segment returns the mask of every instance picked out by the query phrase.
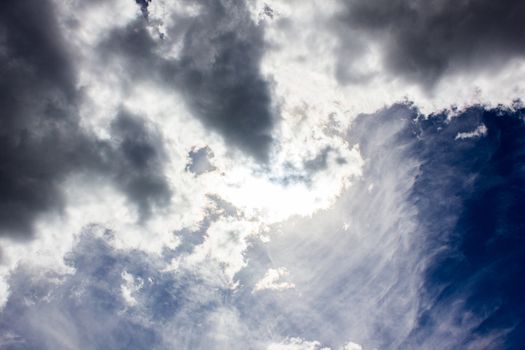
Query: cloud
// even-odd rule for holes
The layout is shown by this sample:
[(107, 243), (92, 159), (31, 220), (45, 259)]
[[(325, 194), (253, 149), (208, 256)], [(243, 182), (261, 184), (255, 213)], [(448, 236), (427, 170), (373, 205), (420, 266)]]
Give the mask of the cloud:
[(273, 343), (268, 346), (266, 350), (329, 350), (329, 348), (321, 347), (320, 343), (316, 341), (309, 341), (299, 338), (291, 338), (279, 343)]
[(344, 346), (342, 350), (362, 350), (362, 347), (358, 344), (351, 342), (349, 342)]
[[(419, 115), (417, 109), (406, 105), (398, 105), (370, 115), (364, 115), (352, 124), (347, 138), (359, 143), (365, 163), (362, 177), (351, 186), (329, 210), (317, 212), (310, 217), (287, 220), (270, 229), (269, 241), (247, 248), (248, 270), (239, 275), (241, 285), (258, 285), (252, 277), (269, 266), (286, 266), (292, 275), (295, 288), (289, 292), (268, 296), (256, 292), (249, 300), (250, 310), (287, 335), (308, 339), (315, 339), (336, 349), (352, 338), (364, 348), (418, 348), (499, 347), (505, 338), (511, 344), (519, 344), (519, 323), (501, 300), (511, 300), (522, 284), (510, 287), (513, 273), (495, 272), (507, 264), (493, 260), (504, 249), (509, 259), (518, 259), (517, 251), (504, 248), (507, 240), (520, 239), (505, 223), (512, 217), (517, 219), (517, 203), (521, 202), (521, 192), (517, 191), (510, 201), (505, 192), (522, 178), (510, 164), (516, 164), (515, 152), (521, 154), (521, 142), (514, 137), (522, 132), (521, 112), (503, 109), (487, 110), (473, 108), (453, 117), (443, 114), (425, 117)], [(455, 136), (459, 130), (472, 129), (484, 122), (488, 130), (486, 136), (457, 142)], [(504, 185), (495, 179), (503, 169), (513, 169)], [(480, 217), (493, 214), (495, 218), (479, 223)], [(486, 288), (496, 282), (501, 288)], [(473, 200), (461, 201), (473, 195)], [(503, 201), (511, 206), (504, 209)]]
[[(339, 19), (341, 26), (339, 33), (345, 52), (354, 50), (359, 52), (366, 48), (369, 42), (380, 42), (383, 65), (393, 74), (418, 83), (429, 89), (433, 88), (438, 81), (450, 74), (472, 70), (484, 70), (497, 71), (515, 57), (524, 57), (525, 47), (521, 39), (525, 33), (519, 15), (525, 13), (525, 7), (521, 1), (504, 1), (496, 3), (490, 0), (474, 1), (455, 1), (443, 0), (435, 1), (430, 4), (420, 1), (400, 0), (390, 1), (374, 0), (372, 1), (349, 1), (343, 2), (345, 9)], [(352, 68), (352, 60), (360, 54), (355, 52), (349, 56), (341, 55), (339, 64), (343, 71), (345, 66)]]
[(143, 285), (143, 281), (139, 278), (137, 282), (134, 277), (130, 274), (125, 271), (123, 271), (122, 275), (123, 283), (121, 287), (122, 296), (127, 304), (132, 307), (137, 305), (138, 301), (134, 298), (133, 294), (139, 291)]
[[(45, 348), (116, 348), (153, 346), (160, 349), (179, 348), (330, 349), (391, 347), (395, 349), (420, 348), (496, 347), (502, 344), (519, 344), (521, 332), (512, 305), (517, 305), (522, 286), (512, 278), (519, 270), (510, 271), (508, 266), (521, 266), (520, 243), (514, 251), (506, 248), (508, 242), (519, 242), (521, 192), (511, 189), (521, 181), (520, 163), (509, 169), (509, 160), (521, 159), (522, 111), (470, 109), (454, 117), (444, 114), (422, 117), (412, 105), (397, 105), (370, 115), (362, 115), (354, 121), (346, 136), (350, 144), (357, 144), (365, 161), (362, 176), (346, 189), (330, 207), (263, 227), (234, 205), (215, 196), (202, 222), (175, 233), (179, 243), (157, 252), (117, 247), (127, 232), (114, 232), (93, 226), (86, 227), (65, 259), (72, 271), (59, 273), (49, 269), (20, 263), (8, 281), (12, 292), (2, 312), (2, 338), (21, 349), (39, 346)], [(140, 135), (133, 138), (141, 146), (144, 125), (132, 119), (119, 126), (123, 135)], [(482, 123), (488, 128), (486, 137), (454, 140), (459, 130), (471, 130)], [(264, 288), (288, 288), (286, 292), (252, 292)], [(509, 253), (503, 261), (496, 260), (502, 249)], [(506, 217), (514, 231), (498, 224), (507, 222), (501, 217)], [(282, 278), (289, 272), (294, 288)], [(488, 219), (478, 224), (480, 210)], [(501, 173), (507, 173), (509, 182), (501, 182)], [(456, 232), (463, 232), (461, 242), (456, 241)], [(492, 213), (485, 206), (484, 202), (496, 209)], [(499, 201), (501, 194), (512, 201)], [(495, 282), (499, 288), (484, 288)], [(263, 240), (258, 234), (262, 232), (268, 237)], [(55, 329), (67, 329), (65, 335)], [(499, 300), (514, 301), (507, 305)]]
[(116, 349), (142, 349), (150, 347), (157, 349), (190, 348), (205, 349), (242, 348), (262, 349), (260, 342), (241, 322), (241, 316), (231, 300), (235, 298), (231, 289), (223, 278), (221, 267), (212, 260), (203, 262), (198, 269), (182, 264), (177, 270), (169, 269), (170, 258), (147, 253), (133, 249), (119, 249), (114, 247), (114, 232), (92, 226), (86, 228), (64, 261), (74, 270), (70, 273), (60, 274), (46, 268), (36, 268), (25, 265), (16, 269), (9, 280), (13, 293), (3, 310), (0, 325), (0, 339), (16, 349), (67, 349), (72, 348), (95, 349), (107, 348)]
[[(468, 42), (487, 3), (458, 3), (453, 11), (441, 0), (423, 7), (417, 2), (370, 3), (344, 2), (202, 0), (198, 1), (75, 1), (7, 2), (0, 17), (0, 59), (6, 79), (0, 83), (0, 106), (7, 112), (0, 122), (0, 196), (1, 291), (0, 346), (16, 349), (120, 348), (191, 349), (439, 349), (519, 347), (524, 342), (521, 307), (523, 264), (523, 105), (517, 100), (510, 106), (439, 109), (459, 101), (471, 103), (462, 93), (479, 84), (492, 102), (521, 94), (520, 44), (507, 34), (505, 24), (479, 36), (487, 45), (472, 52), (492, 52), (484, 58), (469, 54), (460, 44)], [(425, 50), (436, 50), (434, 42), (413, 53), (419, 34), (406, 31), (410, 23), (451, 52), (437, 51), (433, 61)], [(463, 30), (446, 44), (441, 36), (449, 30), (438, 20), (449, 16)], [(419, 87), (428, 94), (421, 105), (408, 102), (414, 96), (422, 98)], [(502, 65), (493, 78), (488, 76), (493, 59)], [(495, 12), (507, 13), (506, 4), (493, 4)], [(472, 16), (456, 18), (468, 8)]]
[[(173, 13), (173, 25), (166, 28), (166, 35), (158, 36), (156, 31), (152, 33), (148, 30), (151, 26), (138, 19), (124, 27), (113, 30), (101, 47), (101, 54), (109, 57), (117, 55), (128, 64), (130, 73), (142, 79), (154, 80), (171, 88), (183, 96), (193, 115), (201, 121), (205, 128), (219, 133), (224, 139), (226, 144), (242, 151), (260, 161), (267, 161), (272, 141), (272, 131), (277, 118), (271, 95), (270, 83), (261, 74), (260, 64), (265, 46), (263, 32), (264, 28), (255, 24), (244, 1), (230, 1), (204, 0), (194, 4), (199, 7), (196, 15), (181, 14)], [(176, 57), (167, 55), (175, 46), (179, 46)]]
[[(319, 343), (338, 350), (351, 338), (366, 348), (396, 347), (403, 335), (409, 333), (417, 307), (417, 287), (421, 277), (415, 272), (419, 255), (417, 247), (420, 241), (414, 234), (416, 227), (416, 209), (408, 200), (411, 186), (417, 173), (418, 160), (412, 158), (411, 149), (415, 143), (407, 129), (417, 113), (406, 106), (396, 106), (376, 114), (362, 117), (353, 123), (347, 138), (351, 144), (359, 144), (360, 153), (364, 160), (363, 173), (343, 192), (332, 206), (302, 218), (291, 218), (270, 228), (270, 241), (247, 251), (252, 265), (256, 256), (262, 266), (285, 266), (293, 278), (294, 288), (285, 293), (274, 293), (267, 297), (260, 293), (254, 293), (250, 301), (252, 311), (261, 315), (271, 325), (271, 329), (279, 329), (283, 334), (304, 339), (317, 339)], [(372, 190), (368, 190), (370, 183), (376, 184)]]
[(251, 20), (249, 11), (243, 1), (225, 1), (207, 0), (202, 2), (201, 14), (192, 21), (184, 38), (177, 77), (183, 87), (183, 92), (189, 104), (198, 117), (208, 126), (221, 132), (226, 139), (260, 160), (266, 160), (272, 139), (271, 135), (274, 119), (269, 83), (261, 76), (259, 65), (265, 48), (262, 27), (255, 25)]
[[(98, 239), (86, 233), (67, 259), (67, 263), (75, 269), (75, 273), (71, 275), (62, 275), (43, 270), (39, 277), (38, 272), (28, 268), (18, 270), (11, 279), (11, 286), (16, 292), (5, 307), (0, 328), (4, 330), (12, 330), (22, 341), (13, 348), (18, 349), (40, 348), (45, 349), (70, 349), (74, 348), (95, 349), (106, 347), (117, 349), (131, 348), (138, 349), (159, 344), (160, 340), (158, 336), (148, 325), (141, 322), (140, 318), (136, 318), (133, 310), (128, 311), (129, 305), (126, 298), (120, 294), (120, 282), (127, 282), (122, 273), (128, 270), (135, 275), (150, 268), (150, 264), (141, 253), (135, 254), (133, 263), (129, 266), (123, 253), (112, 249), (103, 238)], [(150, 274), (149, 278), (154, 278), (157, 284), (157, 278)]]
[(479, 137), (484, 136), (487, 134), (487, 130), (486, 126), (483, 124), (479, 126), (473, 131), (469, 132), (461, 132), (457, 134), (455, 138), (456, 140), (460, 140), (475, 137)]
[(75, 68), (64, 42), (55, 17), (54, 6), (48, 1), (30, 1), (22, 3), (17, 1), (8, 1), (3, 4), (0, 16), (2, 35), (0, 58), (3, 71), (0, 89), (0, 107), (2, 111), (0, 138), (0, 191), (2, 199), (0, 206), (0, 234), (20, 238), (31, 236), (33, 223), (37, 216), (50, 210), (60, 209), (63, 203), (57, 184), (73, 169), (90, 165), (98, 155), (88, 135), (81, 130), (77, 118), (76, 106), (81, 97), (75, 86)]
[[(265, 37), (268, 47), (262, 61), (264, 74), (272, 77), (273, 86), (281, 106), (285, 105), (300, 109), (303, 103), (310, 108), (308, 120), (322, 118), (338, 109), (331, 103), (337, 102), (345, 117), (337, 120), (348, 121), (360, 113), (370, 113), (402, 101), (413, 101), (424, 114), (430, 114), (457, 106), (460, 110), (477, 103), (496, 108), (499, 104), (508, 105), (524, 95), (525, 59), (518, 47), (522, 43), (513, 33), (504, 39), (493, 39), (488, 32), (493, 31), (498, 38), (506, 35), (508, 28), (517, 22), (511, 12), (514, 8), (519, 12), (521, 5), (513, 7), (512, 2), (493, 4), (487, 1), (464, 1), (458, 4), (442, 0), (430, 4), (420, 1), (373, 2), (330, 0), (320, 3), (313, 1), (299, 1), (269, 0), (254, 2), (254, 15), (264, 13), (265, 3), (273, 9), (273, 19), (263, 16), (258, 16), (265, 28)], [(493, 6), (498, 11), (508, 13), (509, 23), (489, 28), (476, 22), (485, 15), (474, 9)], [(435, 56), (447, 67), (441, 70), (412, 59), (411, 55), (425, 55), (426, 50), (436, 50)], [(414, 26), (422, 26), (416, 30), (410, 29), (412, 19), (405, 13), (396, 14), (397, 8), (413, 8)], [(407, 51), (415, 37), (420, 41), (421, 50)], [(466, 47), (475, 46), (488, 54), (479, 54), (472, 50), (461, 47), (462, 42), (468, 42)], [(445, 17), (435, 20), (435, 16), (441, 16), (439, 10), (443, 14), (450, 14), (453, 19), (447, 22)], [(494, 16), (485, 23), (495, 23), (505, 16)], [(448, 41), (440, 36), (444, 32), (450, 32), (452, 39)], [(479, 37), (472, 30), (482, 25)], [(457, 19), (456, 12), (464, 17)], [(380, 16), (385, 17), (370, 24)], [(510, 45), (516, 49), (507, 49)]]
[(262, 279), (257, 282), (254, 289), (254, 292), (262, 290), (274, 290), (278, 291), (283, 290), (295, 288), (294, 283), (281, 281), (282, 277), (287, 277), (289, 273), (285, 267), (281, 267), (276, 269), (269, 269), (265, 274)]
[(149, 218), (153, 209), (168, 206), (171, 195), (171, 189), (164, 175), (164, 164), (167, 160), (164, 151), (162, 137), (153, 125), (147, 125), (145, 120), (122, 109), (111, 124), (111, 129), (114, 143), (117, 143), (116, 149), (110, 160), (111, 164), (114, 169), (116, 183), (122, 188), (131, 202), (137, 206), (140, 220)]
[(111, 125), (112, 136), (118, 145), (114, 147), (106, 140), (101, 139), (82, 125), (78, 107), (85, 101), (82, 91), (78, 89), (75, 62), (59, 28), (53, 4), (47, 1), (24, 3), (9, 1), (3, 6), (1, 18), (4, 37), (0, 59), (5, 69), (0, 98), (2, 113), (0, 137), (1, 148), (0, 161), (1, 194), (0, 235), (21, 239), (32, 237), (35, 221), (44, 214), (61, 212), (65, 204), (61, 186), (70, 175), (81, 173), (94, 173), (116, 183), (139, 208), (140, 217), (146, 218), (154, 205), (163, 206), (170, 198), (170, 189), (162, 174), (163, 160), (160, 136), (150, 133), (139, 118), (121, 110)]

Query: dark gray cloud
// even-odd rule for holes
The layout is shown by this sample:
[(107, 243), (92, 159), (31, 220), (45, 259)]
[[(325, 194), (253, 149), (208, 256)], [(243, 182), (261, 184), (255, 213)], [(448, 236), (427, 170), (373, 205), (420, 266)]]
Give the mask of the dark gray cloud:
[(160, 173), (159, 147), (154, 145), (140, 123), (122, 115), (118, 117), (113, 126), (113, 133), (123, 141), (116, 146), (101, 141), (80, 127), (77, 107), (83, 97), (76, 87), (75, 67), (59, 29), (51, 2), (31, 0), (22, 2), (9, 0), (2, 3), (0, 14), (0, 62), (2, 76), (0, 86), (0, 234), (23, 239), (31, 236), (34, 222), (40, 215), (52, 211), (60, 211), (64, 204), (59, 185), (73, 172), (94, 171), (116, 181), (131, 201), (136, 203), (144, 217), (153, 203), (159, 204), (170, 194)]
[[(78, 107), (84, 98), (77, 88), (76, 66), (59, 26), (52, 1), (24, 1), (6, 1), (1, 5), (0, 24), (0, 62), (3, 70), (0, 85), (0, 234), (23, 239), (31, 236), (35, 220), (43, 214), (60, 211), (65, 204), (59, 187), (70, 174), (81, 172), (94, 172), (115, 183), (137, 207), (141, 219), (147, 219), (154, 208), (167, 204), (172, 193), (162, 172), (165, 156), (159, 132), (136, 116), (122, 110), (111, 126), (112, 142), (99, 140), (79, 125)], [(109, 39), (99, 48), (105, 57), (123, 56), (132, 68), (128, 77), (123, 77), (123, 83), (133, 84), (133, 78), (147, 76), (183, 92), (190, 106), (205, 125), (221, 133), (227, 141), (263, 161), (266, 157), (271, 140), (270, 134), (273, 121), (270, 110), (271, 103), (267, 84), (260, 75), (259, 68), (263, 43), (262, 31), (251, 20), (244, 2), (205, 1), (201, 3), (203, 12), (196, 18), (179, 20), (169, 35), (183, 39), (182, 57), (178, 60), (168, 60), (161, 57), (156, 50), (168, 44), (165, 38), (152, 38), (147, 29), (148, 22), (140, 18), (127, 26), (109, 34)], [(146, 16), (148, 2), (138, 1)]]
[(112, 133), (117, 144), (112, 159), (113, 172), (116, 177), (116, 181), (131, 201), (138, 206), (140, 220), (147, 219), (150, 215), (153, 208), (167, 205), (171, 197), (171, 191), (168, 183), (164, 175), (163, 169), (166, 159), (161, 135), (152, 125), (148, 126), (143, 118), (122, 110), (116, 117), (111, 126)]
[(201, 15), (191, 24), (185, 36), (180, 65), (180, 79), (190, 105), (205, 123), (218, 130), (225, 136), (226, 140), (235, 144), (261, 160), (266, 158), (271, 139), (270, 133), (272, 126), (271, 103), (268, 85), (260, 73), (260, 63), (264, 50), (263, 31), (251, 21), (249, 12), (243, 1), (224, 2), (213, 0), (202, 1), (203, 6)]
[[(75, 73), (54, 18), (53, 8), (48, 1), (16, 1), (4, 1), (1, 6), (0, 17), (0, 65), (2, 69), (2, 77), (0, 86), (0, 234), (14, 234), (26, 236), (30, 234), (32, 223), (36, 216), (52, 208), (60, 208), (61, 200), (57, 186), (67, 172), (92, 160), (93, 156), (91, 145), (84, 134), (80, 131), (76, 118), (75, 106), (79, 97), (75, 88)], [(83, 154), (82, 159), (77, 158), (77, 154)]]
[[(176, 17), (174, 26), (168, 29), (168, 37), (153, 38), (147, 29), (148, 21), (138, 20), (124, 27), (114, 30), (102, 45), (101, 51), (105, 57), (118, 56), (130, 66), (129, 73), (144, 79), (154, 80), (175, 89), (181, 93), (195, 116), (202, 121), (205, 126), (221, 134), (228, 145), (236, 147), (260, 161), (266, 161), (272, 140), (271, 133), (274, 123), (273, 111), (269, 84), (261, 74), (260, 65), (264, 50), (263, 28), (253, 22), (245, 2), (240, 0), (231, 1), (201, 0), (199, 15), (191, 18)], [(171, 48), (177, 40), (183, 41), (179, 59), (165, 59), (158, 53)]]
[(365, 50), (370, 41), (380, 40), (384, 49), (383, 62), (391, 72), (428, 87), (432, 87), (445, 73), (483, 68), (499, 70), (510, 58), (525, 55), (525, 28), (522, 23), (522, 19), (525, 14), (525, 2), (517, 0), (492, 1), (488, 0), (466, 1), (438, 0), (434, 1), (392, 0), (394, 1), (374, 0), (367, 1), (347, 0), (345, 12), (339, 18), (339, 27), (343, 48), (340, 59), (340, 78), (344, 78), (345, 68), (350, 66), (348, 74), (352, 76), (352, 60), (357, 51)]

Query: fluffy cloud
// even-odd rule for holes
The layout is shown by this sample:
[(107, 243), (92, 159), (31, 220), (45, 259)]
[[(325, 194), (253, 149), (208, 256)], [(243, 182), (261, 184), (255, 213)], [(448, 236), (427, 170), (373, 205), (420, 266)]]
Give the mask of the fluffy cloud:
[(253, 292), (267, 289), (272, 290), (284, 290), (293, 288), (296, 286), (290, 282), (284, 282), (280, 279), (287, 277), (289, 273), (284, 266), (276, 269), (269, 269), (265, 274), (261, 280), (256, 283), (254, 290)]

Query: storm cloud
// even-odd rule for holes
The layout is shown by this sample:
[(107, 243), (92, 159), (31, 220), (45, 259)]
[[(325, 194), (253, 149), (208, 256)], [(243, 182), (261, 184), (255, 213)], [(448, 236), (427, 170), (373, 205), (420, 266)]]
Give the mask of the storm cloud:
[(139, 212), (139, 218), (143, 220), (148, 218), (154, 208), (162, 207), (168, 204), (171, 196), (171, 191), (163, 170), (166, 159), (161, 133), (153, 125), (149, 125), (140, 117), (122, 109), (111, 124), (114, 146), (111, 155), (110, 166), (116, 182), (132, 202), (136, 205)]
[(170, 192), (160, 172), (161, 168), (160, 146), (152, 146), (155, 141), (148, 137), (141, 121), (123, 113), (117, 116), (112, 128), (113, 137), (122, 140), (116, 147), (106, 140), (101, 140), (81, 126), (78, 109), (84, 98), (77, 86), (76, 67), (56, 20), (55, 9), (50, 1), (6, 1), (1, 5), (0, 28), (2, 35), (0, 62), (2, 69), (2, 78), (0, 82), (0, 198), (0, 234), (21, 239), (32, 236), (34, 222), (43, 214), (61, 211), (65, 203), (60, 186), (68, 176), (75, 173), (93, 172), (117, 183), (130, 200), (138, 205), (142, 217), (147, 217), (153, 202), (166, 201)]
[(390, 1), (376, 0), (369, 1), (349, 0), (343, 2), (344, 10), (339, 16), (338, 31), (341, 41), (342, 48), (339, 59), (340, 78), (344, 81), (345, 75), (352, 76), (352, 60), (359, 56), (359, 51), (365, 51), (371, 43), (379, 44), (384, 66), (395, 76), (400, 76), (430, 89), (442, 78), (448, 74), (465, 71), (470, 72), (482, 70), (497, 71), (512, 59), (525, 56), (524, 30), (522, 19), (525, 14), (525, 4), (518, 0), (492, 1), (488, 0), (468, 1), (441, 0), (429, 2), (425, 1), (399, 0)]
[(57, 185), (69, 171), (90, 164), (96, 157), (95, 146), (79, 128), (76, 107), (80, 97), (75, 86), (75, 70), (65, 46), (54, 15), (54, 9), (50, 2), (46, 1), (6, 1), (1, 5), (0, 26), (2, 37), (0, 56), (2, 71), (0, 83), (0, 107), (1, 111), (0, 126), (0, 195), (2, 199), (0, 206), (0, 231), (2, 235), (29, 235), (36, 216), (50, 209), (61, 207), (61, 198)]
[(271, 133), (274, 122), (271, 102), (269, 85), (260, 72), (260, 64), (265, 48), (262, 28), (255, 25), (251, 18), (245, 3), (241, 1), (226, 1), (208, 0), (202, 2), (201, 14), (192, 22), (185, 36), (177, 77), (184, 88), (184, 94), (195, 113), (209, 126), (221, 132), (226, 139), (260, 160), (267, 160), (271, 139)]
[[(241, 151), (259, 161), (267, 162), (272, 141), (272, 132), (276, 119), (276, 108), (272, 102), (270, 85), (261, 72), (261, 63), (265, 47), (263, 26), (254, 23), (245, 2), (240, 0), (225, 1), (213, 0), (204, 0), (191, 3), (199, 8), (196, 16), (173, 15), (174, 24), (166, 29), (167, 35), (154, 33), (148, 30), (149, 22), (138, 19), (124, 27), (113, 30), (101, 45), (101, 56), (120, 59), (128, 65), (130, 75), (140, 79), (152, 81), (157, 85), (166, 86), (182, 96), (194, 116), (201, 121), (205, 128), (219, 133), (230, 148)], [(162, 53), (171, 50), (175, 45), (180, 45), (180, 51), (177, 57), (167, 57)], [(147, 3), (139, 2), (143, 12), (147, 13)]]

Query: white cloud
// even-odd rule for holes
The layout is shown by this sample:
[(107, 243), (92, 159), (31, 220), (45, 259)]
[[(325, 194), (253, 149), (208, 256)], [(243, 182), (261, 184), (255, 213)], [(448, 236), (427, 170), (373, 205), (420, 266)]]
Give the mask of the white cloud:
[[(420, 250), (423, 246), (417, 233), (416, 208), (409, 202), (408, 197), (418, 171), (419, 161), (411, 158), (408, 144), (398, 144), (396, 140), (408, 121), (398, 115), (376, 121), (377, 116), (372, 116), (365, 120), (361, 126), (366, 133), (359, 135), (367, 143), (362, 152), (365, 163), (362, 177), (344, 192), (332, 207), (305, 218), (294, 218), (271, 227), (274, 234), (271, 241), (265, 244), (267, 256), (271, 257), (271, 266), (285, 266), (292, 276), (295, 287), (293, 295), (282, 293), (272, 299), (290, 324), (299, 324), (308, 331), (307, 335), (324, 343), (344, 344), (351, 335), (360, 344), (372, 348), (379, 346), (382, 339), (391, 337), (399, 342), (410, 332), (417, 316), (419, 287), (423, 278), (419, 272), (421, 267)], [(375, 184), (372, 191), (367, 190), (371, 181)], [(380, 329), (384, 334), (378, 334), (375, 329)], [(393, 349), (399, 343), (392, 343)], [(345, 223), (350, 223), (345, 229)]]
[(309, 341), (299, 338), (293, 337), (295, 338), (290, 338), (280, 343), (272, 343), (268, 345), (267, 350), (331, 350), (325, 347), (321, 347), (321, 344), (317, 341)]
[(342, 350), (362, 350), (362, 348), (359, 344), (352, 342), (350, 342), (343, 346)]
[(132, 275), (126, 271), (122, 271), (122, 281), (121, 288), (122, 296), (127, 304), (130, 306), (134, 306), (138, 303), (133, 294), (137, 292), (142, 288), (144, 283), (141, 278), (136, 278)]
[(488, 130), (484, 124), (479, 125), (474, 131), (468, 132), (461, 132), (456, 135), (455, 139), (457, 140), (461, 140), (470, 138), (474, 138), (484, 136), (486, 135)]
[(265, 289), (278, 291), (295, 288), (294, 284), (290, 282), (282, 281), (283, 278), (287, 278), (289, 274), (288, 270), (284, 267), (280, 267), (276, 269), (269, 269), (265, 274), (262, 279), (257, 282), (255, 286), (254, 291), (267, 290)]
[(222, 266), (229, 285), (235, 286), (234, 275), (246, 266), (245, 251), (248, 245), (248, 238), (256, 234), (259, 230), (259, 226), (256, 222), (244, 221), (234, 217), (227, 217), (220, 219), (212, 224), (208, 229), (204, 242), (196, 247), (193, 253), (187, 257), (183, 258), (184, 263), (195, 268), (198, 265), (204, 266), (211, 261), (216, 262)]

